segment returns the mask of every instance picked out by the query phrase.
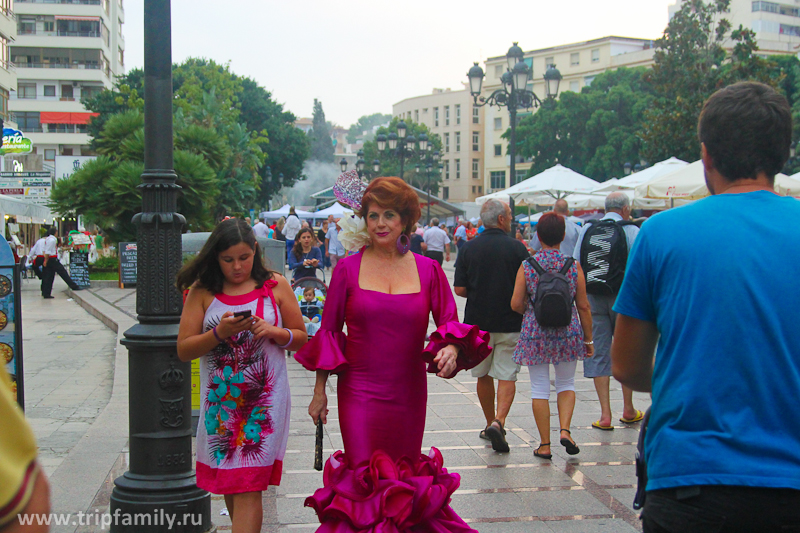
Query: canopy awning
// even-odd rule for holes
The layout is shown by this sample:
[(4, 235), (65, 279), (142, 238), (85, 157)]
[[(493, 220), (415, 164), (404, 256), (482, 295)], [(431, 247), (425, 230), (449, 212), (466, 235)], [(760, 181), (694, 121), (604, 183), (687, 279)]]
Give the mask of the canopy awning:
[[(281, 217), (288, 217), (290, 208), (291, 208), (290, 204), (286, 204), (277, 210), (261, 212), (258, 217), (260, 218), (277, 219)], [(296, 209), (295, 213), (299, 218), (312, 219), (315, 217), (315, 214), (304, 210)]]
[(12, 197), (0, 194), (0, 216), (5, 215), (29, 217), (33, 223), (52, 223), (54, 216), (48, 207), (42, 205), (36, 204)]
[(84, 16), (62, 15), (55, 15), (55, 20), (64, 20), (87, 21), (91, 21), (98, 22), (102, 19), (97, 16)]
[(78, 112), (74, 113), (68, 112), (40, 112), (40, 123), (45, 124), (88, 124), (93, 116), (99, 116), (99, 113)]
[(577, 193), (589, 193), (599, 185), (596, 181), (589, 178), (559, 164), (558, 164), (507, 189), (477, 198), (476, 203), (480, 206), (489, 199), (496, 199), (507, 202), (512, 197), (518, 202), (525, 201), (531, 204), (530, 199), (542, 196), (549, 196), (555, 199), (562, 198)]
[(314, 212), (313, 213), (314, 217), (318, 219), (326, 218), (330, 215), (333, 215), (335, 217), (339, 217), (343, 216), (345, 210), (351, 210), (337, 202), (334, 203), (334, 204), (324, 209)]

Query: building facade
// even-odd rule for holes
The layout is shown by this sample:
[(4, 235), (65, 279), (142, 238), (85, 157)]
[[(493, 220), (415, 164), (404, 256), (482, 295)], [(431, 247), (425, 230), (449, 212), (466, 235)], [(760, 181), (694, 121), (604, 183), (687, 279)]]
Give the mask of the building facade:
[[(525, 52), (524, 60), (533, 71), (533, 75), (527, 87), (544, 101), (545, 91), (543, 76), (549, 65), (555, 65), (563, 76), (558, 93), (568, 91), (579, 92), (584, 87), (590, 85), (595, 76), (605, 71), (625, 67), (652, 66), (654, 54), (653, 41), (612, 36), (589, 41)], [(509, 114), (507, 108), (485, 106), (484, 137), (485, 166), (483, 174), (484, 190), (488, 193), (504, 189), (526, 178), (531, 166), (531, 160), (516, 156), (516, 175), (512, 181), (510, 174), (510, 158), (507, 153), (508, 142), (501, 137), (509, 129)], [(484, 66), (485, 76), (481, 95), (487, 97), (502, 86), (500, 79), (507, 68), (506, 55), (487, 59)], [(535, 110), (520, 109), (517, 115), (518, 121)]]
[(440, 197), (451, 202), (472, 202), (478, 197), (484, 195), (484, 108), (473, 105), (473, 100), (468, 90), (434, 89), (431, 94), (406, 99), (393, 105), (393, 115), (403, 119), (426, 125), (432, 133), (438, 135), (442, 139), (441, 161), (443, 166)]
[(9, 113), (9, 101), (11, 93), (16, 90), (17, 82), (17, 78), (15, 70), (10, 60), (10, 43), (15, 41), (17, 36), (17, 30), (14, 11), (13, 12), (14, 4), (13, 0), (0, 0), (0, 116), (5, 122), (9, 122), (10, 118)]
[(54, 168), (56, 155), (91, 155), (87, 125), (91, 116), (81, 103), (81, 99), (95, 95), (104, 89), (111, 89), (116, 77), (124, 73), (124, 58), (125, 44), (122, 32), (124, 17), (123, 0), (37, 0), (15, 0), (17, 39), (10, 47), (11, 60), (17, 71), (16, 90), (12, 92), (9, 104), (12, 119), (25, 136), (32, 140), (35, 153), (43, 155), (45, 168)]

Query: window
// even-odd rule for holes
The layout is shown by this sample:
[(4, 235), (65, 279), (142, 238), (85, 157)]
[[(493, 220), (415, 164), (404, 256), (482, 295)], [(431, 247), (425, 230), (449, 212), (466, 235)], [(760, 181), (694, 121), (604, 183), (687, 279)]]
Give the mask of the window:
[(450, 149), (450, 135), (449, 133), (445, 133), (444, 135), (445, 143), (445, 153), (449, 153)]
[(494, 145), (494, 153), (495, 157), (499, 157), (502, 156), (502, 145), (498, 144)]
[(461, 133), (459, 132), (455, 132), (455, 150), (456, 152), (460, 152), (461, 140)]
[(570, 91), (575, 92), (579, 92), (580, 90), (580, 82), (578, 81), (571, 81), (570, 84)]
[(550, 66), (554, 66), (555, 62), (554, 61), (554, 57), (552, 56), (545, 58), (545, 69), (549, 68)]
[(459, 105), (455, 105), (455, 111), (456, 125), (460, 125), (461, 123), (461, 106)]
[(584, 85), (586, 86), (590, 86), (595, 78), (595, 76), (588, 76), (584, 78)]
[(427, 114), (428, 112), (428, 108), (423, 108), (423, 114)]
[(497, 130), (501, 130), (502, 128), (502, 117), (497, 117), (495, 118), (494, 119), (494, 129)]
[(56, 150), (54, 149), (45, 149), (44, 152), (44, 159), (49, 161), (53, 161), (55, 160)]
[(456, 159), (455, 162), (455, 179), (460, 179), (460, 172), (461, 170), (460, 159)]
[(449, 187), (443, 187), (443, 199), (445, 199), (445, 200), (449, 199)]
[(56, 93), (56, 87), (53, 85), (45, 85), (44, 88), (44, 96), (49, 97), (55, 97)]
[(46, 32), (54, 32), (55, 30), (55, 22), (56, 21), (53, 20), (49, 21), (44, 21), (43, 24), (43, 30)]
[(578, 53), (571, 53), (570, 58), (570, 62), (571, 66), (576, 66), (580, 65), (580, 54)]
[(600, 61), (600, 50), (598, 49), (594, 49), (592, 50), (591, 51), (591, 63), (595, 63)]
[(444, 179), (449, 181), (450, 177), (450, 162), (451, 161), (447, 160), (444, 163)]
[(476, 186), (472, 186), (472, 193), (475, 194), (476, 192)]
[(68, 156), (72, 156), (73, 154), (73, 148), (63, 148), (62, 151), (62, 155)]
[(81, 89), (81, 99), (87, 99), (92, 98), (96, 96), (105, 89), (103, 86), (83, 86)]
[(505, 189), (505, 171), (492, 171), (490, 174), (490, 185), (493, 190), (500, 190)]
[(495, 78), (499, 78), (503, 75), (504, 71), (504, 65), (500, 64), (495, 66)]
[(17, 33), (21, 35), (24, 34), (36, 34), (36, 22), (35, 17), (20, 17), (18, 22), (18, 26)]
[(479, 140), (479, 133), (477, 132), (473, 132), (472, 135), (472, 151), (476, 152), (480, 151)]
[(74, 100), (73, 93), (74, 95), (72, 84), (63, 84), (61, 87), (61, 101), (70, 101)]
[(440, 108), (436, 107), (434, 109), (434, 126), (437, 127), (439, 126), (439, 109)]
[(121, 48), (119, 48), (118, 51), (118, 57), (120, 65), (124, 65), (124, 50)]
[(414, 113), (414, 120), (415, 122), (419, 122), (419, 110), (415, 110)]
[(19, 83), (17, 91), (17, 99), (36, 99), (36, 84), (25, 84)]
[(473, 159), (472, 162), (472, 179), (479, 179), (479, 160), (477, 159)]
[(474, 106), (472, 112), (472, 120), (473, 124), (478, 124), (480, 120), (480, 108), (476, 106)]
[(515, 169), (515, 171), (516, 179), (514, 183), (519, 183), (525, 180), (527, 176), (529, 169)]
[(482, 186), (479, 185), (478, 188), (478, 193), (481, 194), (482, 194)]
[(9, 116), (8, 109), (9, 92), (6, 89), (0, 88), (0, 115), (2, 118), (7, 120)]
[(450, 107), (445, 105), (444, 110), (445, 126), (449, 126), (450, 124)]
[(15, 112), (12, 117), (12, 120), (17, 123), (21, 131), (36, 132), (41, 131), (40, 116), (40, 112)]

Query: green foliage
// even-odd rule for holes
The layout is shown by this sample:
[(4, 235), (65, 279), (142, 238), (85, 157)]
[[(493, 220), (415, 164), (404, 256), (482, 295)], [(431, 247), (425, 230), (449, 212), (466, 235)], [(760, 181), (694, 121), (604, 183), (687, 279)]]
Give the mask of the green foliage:
[(110, 256), (102, 256), (97, 259), (94, 264), (90, 265), (90, 270), (103, 271), (101, 270), (110, 271), (116, 271), (119, 266), (119, 261), (117, 257), (108, 255)]
[(334, 162), (334, 149), (331, 136), (331, 127), (326, 121), (321, 102), (315, 99), (314, 104), (312, 129), (309, 133), (309, 138), (311, 146), (311, 150), (310, 159), (323, 162)]
[[(388, 143), (383, 153), (378, 153), (377, 144), (374, 140), (365, 143), (363, 147), (367, 173), (370, 177), (389, 176), (395, 176), (400, 177), (400, 159), (397, 153), (389, 149)], [(425, 162), (416, 155), (406, 156), (404, 163), (403, 178), (407, 183), (426, 191), (427, 177), (425, 169)], [(429, 143), (432, 147), (431, 152), (438, 151), (443, 155), (441, 138), (430, 131), (426, 125), (409, 120), (405, 120), (408, 136), (413, 135), (417, 140), (422, 133), (427, 134)], [(438, 168), (438, 163), (434, 161), (431, 176), (431, 193), (438, 194), (442, 176)], [(377, 130), (377, 134), (397, 133), (397, 125), (400, 121), (400, 117), (394, 117), (387, 127), (382, 127)], [(376, 158), (380, 161), (381, 167), (377, 176), (373, 176), (372, 163)], [(462, 162), (462, 172), (466, 177), (470, 164), (469, 160), (465, 158)], [(420, 163), (420, 173), (416, 172), (415, 165)]]
[[(392, 117), (390, 114), (374, 113), (375, 114), (361, 116), (356, 123), (350, 126), (347, 136), (347, 142), (353, 144), (366, 132), (371, 132), (373, 127), (382, 125), (391, 121)], [(364, 138), (365, 141), (372, 140), (373, 134), (369, 133)]]
[(539, 173), (559, 163), (600, 182), (621, 175), (625, 162), (639, 162), (641, 144), (637, 136), (643, 125), (645, 113), (653, 100), (652, 90), (643, 78), (647, 71), (643, 67), (634, 69), (622, 68), (600, 74), (581, 93), (565, 92), (554, 105), (546, 105), (537, 112), (521, 119), (517, 128), (518, 154), (534, 160), (528, 176)]
[(114, 90), (105, 90), (90, 98), (83, 98), (82, 102), (87, 109), (100, 115), (92, 118), (87, 129), (91, 138), (90, 145), (92, 149), (97, 150), (95, 141), (104, 127), (106, 122), (110, 116), (132, 109), (143, 109), (143, 100), (144, 90), (143, 86), (144, 72), (140, 69), (134, 69), (118, 78)]

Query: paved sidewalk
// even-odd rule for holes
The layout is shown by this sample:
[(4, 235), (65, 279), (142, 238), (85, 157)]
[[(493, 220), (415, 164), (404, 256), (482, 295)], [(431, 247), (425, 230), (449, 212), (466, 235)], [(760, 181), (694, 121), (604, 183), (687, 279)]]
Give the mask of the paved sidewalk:
[[(626, 426), (618, 422), (614, 431), (597, 431), (590, 424), (599, 417), (599, 407), (592, 381), (583, 377), (580, 365), (576, 377), (577, 403), (573, 420), (573, 435), (582, 452), (576, 456), (568, 456), (562, 447), (554, 443), (552, 463), (532, 457), (539, 440), (529, 401), (527, 369), (521, 371), (516, 398), (507, 423), (510, 454), (496, 454), (478, 435), (484, 423), (475, 391), (476, 382), (467, 371), (451, 381), (428, 376), (429, 399), (423, 449), (434, 445), (442, 451), (447, 469), (462, 476), (461, 488), (453, 496), (452, 507), (480, 532), (628, 532), (641, 530), (638, 514), (631, 509), (635, 483), (633, 462), (639, 425)], [(291, 430), (281, 486), (264, 493), (264, 532), (313, 531), (318, 524), (313, 510), (303, 507), (304, 498), (322, 485), (322, 474), (313, 470), (314, 427), (306, 411), (313, 389), (314, 377), (291, 358), (288, 367), (292, 393)], [(93, 445), (106, 453), (95, 462), (94, 472), (71, 470), (74, 484), (85, 487), (83, 500), (62, 498), (53, 505), (56, 511), (85, 510), (105, 513), (114, 479), (127, 469), (127, 351), (120, 347), (116, 353), (114, 388), (108, 406), (89, 430), (101, 429), (112, 432), (106, 438), (94, 440), (90, 434), (80, 442), (86, 446), (79, 452), (97, 457)], [(121, 333), (132, 324), (135, 313), (135, 291), (99, 287), (75, 293), (76, 300)], [(343, 447), (336, 408), (335, 379), (329, 381), (330, 414), (325, 437), (325, 456)], [(230, 530), (229, 517), (219, 515), (225, 504), (221, 496), (212, 496), (212, 519), (220, 531)], [(617, 418), (622, 407), (620, 386), (612, 380), (612, 408)], [(558, 441), (555, 393), (551, 398), (553, 443)], [(643, 410), (651, 403), (647, 394), (634, 394), (636, 407)], [(97, 528), (74, 526), (57, 530), (84, 533), (101, 530)], [(75, 329), (83, 329), (90, 318), (75, 318)], [(445, 271), (452, 283), (453, 262), (445, 264)], [(465, 299), (456, 298), (462, 318)], [(94, 486), (91, 499), (84, 498)], [(107, 411), (114, 415), (114, 421), (108, 419)], [(67, 508), (57, 502), (68, 502)]]

